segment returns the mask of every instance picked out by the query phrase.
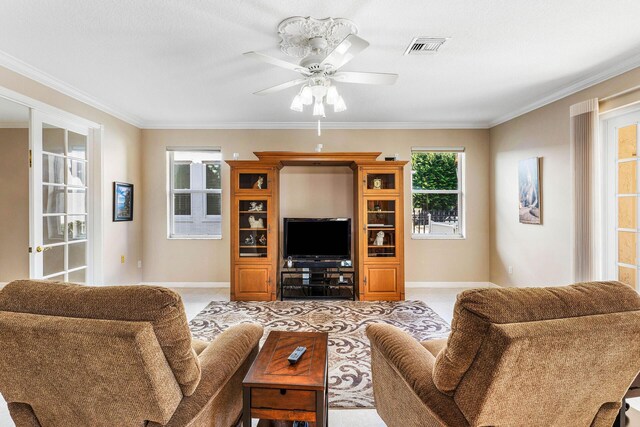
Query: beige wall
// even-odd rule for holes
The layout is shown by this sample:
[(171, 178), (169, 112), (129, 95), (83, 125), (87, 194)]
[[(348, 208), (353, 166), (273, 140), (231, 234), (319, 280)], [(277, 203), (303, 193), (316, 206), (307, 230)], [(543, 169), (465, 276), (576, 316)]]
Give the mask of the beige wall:
[[(490, 129), (491, 143), (490, 157), (491, 161), (490, 195), (491, 215), (491, 281), (499, 285), (516, 286), (565, 284), (572, 281), (570, 236), (571, 220), (571, 190), (569, 138), (569, 106), (591, 98), (603, 98), (640, 84), (640, 67), (629, 72), (577, 93)], [(542, 158), (541, 183), (543, 225), (527, 225), (518, 223), (517, 165), (519, 160), (537, 156)], [(611, 108), (639, 100), (637, 92), (622, 99), (608, 102), (603, 108)], [(508, 274), (510, 265), (513, 269), (513, 274)]]
[[(489, 277), (489, 213), (487, 200), (489, 179), (489, 130), (325, 130), (320, 138), (312, 130), (142, 130), (144, 168), (143, 173), (144, 281), (219, 282), (229, 282), (229, 167), (223, 166), (223, 240), (167, 240), (166, 146), (202, 147), (207, 146), (221, 146), (225, 160), (232, 158), (233, 152), (239, 152), (241, 159), (254, 159), (253, 151), (281, 150), (286, 151), (312, 151), (317, 143), (324, 143), (324, 151), (382, 151), (384, 155), (400, 154), (400, 159), (409, 160), (411, 146), (465, 146), (467, 151), (466, 172), (467, 239), (463, 240), (412, 240), (406, 226), (406, 281), (487, 281)], [(341, 209), (350, 209), (345, 193), (340, 192), (347, 179), (342, 177), (324, 177), (320, 180), (333, 186), (322, 193), (315, 191), (296, 196), (306, 198), (308, 203), (322, 202), (332, 216), (338, 215)], [(285, 191), (308, 186), (322, 172), (286, 169), (282, 171)], [(303, 200), (282, 201), (284, 209), (302, 216), (305, 212)], [(406, 202), (405, 221), (408, 221), (410, 203), (409, 190), (410, 168), (406, 167), (405, 174)], [(337, 194), (338, 203), (323, 202), (333, 193)], [(313, 203), (307, 216), (318, 216), (311, 212)]]
[(0, 254), (0, 282), (8, 282), (16, 279), (28, 277), (29, 273), (29, 256), (27, 250), (29, 243), (29, 198), (28, 152), (29, 148), (28, 129), (5, 129), (0, 129)]
[[(138, 283), (141, 279), (141, 269), (137, 269), (137, 260), (142, 260), (142, 190), (141, 155), (140, 139), (142, 134), (139, 129), (116, 118), (7, 69), (0, 67), (0, 85), (55, 107), (104, 125), (104, 190), (105, 199), (103, 215), (104, 219), (104, 279), (106, 284), (127, 283)], [(133, 183), (136, 187), (134, 221), (125, 223), (112, 223), (111, 213), (112, 181), (121, 181)], [(120, 255), (125, 255), (125, 264), (120, 263)], [(27, 192), (24, 197), (29, 197)]]

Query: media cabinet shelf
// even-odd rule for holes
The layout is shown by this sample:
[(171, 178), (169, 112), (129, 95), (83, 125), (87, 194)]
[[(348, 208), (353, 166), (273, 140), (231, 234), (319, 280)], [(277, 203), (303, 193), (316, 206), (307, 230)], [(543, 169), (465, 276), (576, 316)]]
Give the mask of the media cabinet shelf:
[(352, 268), (332, 267), (328, 268), (313, 268), (309, 269), (301, 268), (287, 268), (286, 266), (281, 269), (280, 278), (280, 300), (299, 299), (339, 299), (356, 300), (355, 275), (355, 270)]
[[(280, 211), (280, 170), (287, 166), (345, 166), (353, 170), (353, 191), (354, 201), (352, 218), (353, 268), (352, 277), (345, 278), (346, 283), (338, 283), (333, 278), (327, 283), (301, 283), (291, 279), (284, 281), (285, 289), (284, 298), (313, 299), (320, 297), (325, 299), (404, 300), (404, 168), (407, 161), (379, 161), (380, 152), (255, 152), (256, 160), (227, 160), (231, 170), (230, 189), (231, 211), (231, 289), (230, 300), (265, 301), (277, 299), (281, 290), (283, 268), (280, 227), (282, 223)], [(326, 188), (310, 189), (310, 191), (332, 191)], [(384, 245), (373, 245), (377, 241)], [(261, 226), (254, 229), (250, 225)], [(295, 197), (294, 193), (286, 197)]]

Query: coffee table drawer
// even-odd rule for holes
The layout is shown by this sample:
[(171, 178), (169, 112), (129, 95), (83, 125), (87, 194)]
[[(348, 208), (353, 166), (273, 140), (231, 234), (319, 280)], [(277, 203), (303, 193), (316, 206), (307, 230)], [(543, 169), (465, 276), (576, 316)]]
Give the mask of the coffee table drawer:
[(260, 408), (307, 411), (316, 411), (316, 391), (280, 389), (256, 388), (251, 388), (251, 408)]

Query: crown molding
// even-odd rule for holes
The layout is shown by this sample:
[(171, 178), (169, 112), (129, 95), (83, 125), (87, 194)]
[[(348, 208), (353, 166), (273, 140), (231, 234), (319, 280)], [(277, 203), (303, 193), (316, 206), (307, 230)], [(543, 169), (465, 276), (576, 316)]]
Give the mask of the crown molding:
[(143, 127), (143, 122), (138, 116), (123, 112), (116, 108), (98, 100), (86, 93), (44, 72), (0, 50), (0, 66), (8, 69), (35, 81), (68, 96), (115, 117), (139, 128)]
[[(313, 130), (317, 129), (317, 122), (222, 122), (214, 123), (146, 122), (142, 128), (147, 129), (227, 129), (231, 130), (238, 129), (270, 130), (271, 129), (292, 129)], [(482, 129), (489, 129), (489, 124), (485, 122), (321, 122), (322, 130), (341, 129), (363, 130), (372, 129)]]
[(502, 116), (488, 123), (490, 128), (506, 122), (561, 99), (605, 81), (634, 69), (640, 66), (640, 53), (639, 53), (608, 68), (577, 80), (562, 89), (553, 92), (536, 101)]

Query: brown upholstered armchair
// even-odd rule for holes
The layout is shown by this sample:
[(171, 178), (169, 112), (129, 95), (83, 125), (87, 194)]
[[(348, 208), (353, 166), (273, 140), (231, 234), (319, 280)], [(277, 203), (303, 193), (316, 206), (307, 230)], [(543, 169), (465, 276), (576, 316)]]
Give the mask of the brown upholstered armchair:
[(534, 426), (611, 427), (616, 417), (623, 397), (640, 369), (640, 296), (630, 288), (617, 282), (599, 282), (552, 288), (512, 288), (468, 290), (459, 294), (455, 307), (451, 333), (447, 340), (419, 342), (393, 326), (376, 324), (367, 329), (372, 349), (373, 386), (377, 411), (389, 427), (470, 426)]
[(147, 286), (94, 287), (39, 281), (18, 281), (8, 284), (0, 293), (0, 391), (8, 403), (11, 416), (18, 427), (117, 426), (121, 427), (164, 426), (232, 426), (239, 419), (242, 410), (241, 383), (257, 353), (263, 327), (254, 325), (243, 325), (232, 328), (219, 335), (212, 343), (193, 342), (180, 296), (166, 288)]

